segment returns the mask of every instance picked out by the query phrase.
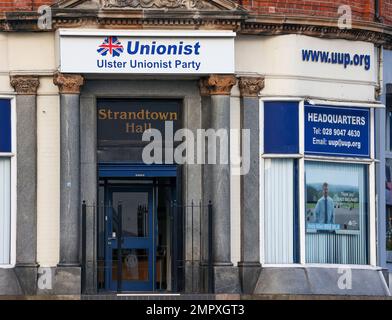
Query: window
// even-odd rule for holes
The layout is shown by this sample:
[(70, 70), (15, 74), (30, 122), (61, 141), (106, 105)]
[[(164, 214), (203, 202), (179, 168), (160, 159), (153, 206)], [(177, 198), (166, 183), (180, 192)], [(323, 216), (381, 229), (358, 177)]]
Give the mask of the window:
[(0, 99), (0, 265), (7, 265), (11, 263), (11, 153), (12, 149), (11, 142), (11, 107), (9, 99)]
[(11, 214), (11, 206), (10, 201), (11, 197), (10, 192), (11, 188), (10, 175), (10, 159), (6, 158), (0, 157), (0, 264), (10, 264), (10, 248)]
[(387, 84), (386, 87), (386, 96), (385, 100), (386, 108), (386, 140), (385, 138), (386, 144), (386, 151), (391, 153), (392, 149), (392, 84)]
[(289, 101), (283, 102), (272, 101), (268, 102), (265, 102), (264, 111), (264, 152), (271, 154), (293, 154), (298, 153), (299, 149), (298, 120), (298, 102)]
[(386, 165), (386, 170), (385, 174), (386, 182), (385, 186), (386, 188), (385, 192), (386, 212), (386, 239), (387, 261), (391, 261), (392, 243), (392, 153), (391, 155), (392, 147), (392, 84), (386, 84), (386, 113), (387, 117), (386, 126), (386, 157), (385, 161)]
[(386, 166), (386, 170), (385, 174), (386, 180), (385, 187), (386, 187), (385, 191), (386, 213), (386, 250), (388, 251), (392, 251), (392, 159), (390, 158), (389, 158), (385, 160)]
[[(265, 101), (262, 116), (263, 125), (262, 136), (261, 186), (262, 184), (261, 251), (262, 263), (269, 264), (315, 263), (326, 264), (354, 264), (358, 265), (375, 264), (375, 193), (368, 186), (374, 187), (374, 181), (368, 181), (375, 176), (373, 129), (374, 110), (368, 107), (315, 104), (305, 101), (301, 102), (289, 101)], [(392, 239), (391, 232), (387, 233), (387, 238)], [(392, 225), (391, 218), (388, 225)]]
[(264, 238), (265, 263), (277, 264), (280, 263), (292, 263), (297, 262), (296, 237), (296, 216), (295, 193), (296, 186), (294, 177), (295, 163), (293, 159), (266, 159), (264, 163), (265, 173), (264, 171), (265, 195)]
[(298, 262), (298, 247), (299, 242), (297, 238), (298, 232), (297, 205), (297, 181), (296, 177), (297, 167), (297, 161), (290, 156), (299, 153), (299, 123), (298, 119), (299, 115), (298, 102), (294, 101), (266, 101), (264, 104), (264, 128), (263, 132), (264, 136), (264, 230), (264, 262), (271, 264), (279, 264), (294, 263)]
[(367, 165), (357, 164), (349, 164), (307, 161), (305, 165), (305, 173), (306, 191), (305, 195), (306, 207), (306, 263), (315, 263), (354, 264), (368, 264), (368, 247), (367, 243), (368, 225), (368, 217), (367, 184), (366, 173)]

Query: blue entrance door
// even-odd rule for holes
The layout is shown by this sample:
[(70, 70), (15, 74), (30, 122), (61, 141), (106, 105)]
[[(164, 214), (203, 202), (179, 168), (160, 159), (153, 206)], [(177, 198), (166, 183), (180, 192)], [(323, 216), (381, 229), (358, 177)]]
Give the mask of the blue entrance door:
[(154, 233), (153, 188), (148, 186), (110, 186), (108, 190), (106, 222), (106, 268), (105, 277), (107, 289), (114, 291), (150, 291), (154, 290), (154, 263), (155, 265)]

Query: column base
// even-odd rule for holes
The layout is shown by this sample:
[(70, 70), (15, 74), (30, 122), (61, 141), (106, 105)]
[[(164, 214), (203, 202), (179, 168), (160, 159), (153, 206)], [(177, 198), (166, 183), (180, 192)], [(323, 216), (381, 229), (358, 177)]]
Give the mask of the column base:
[(0, 268), (0, 296), (3, 295), (23, 295), (23, 291), (21, 286), (21, 282), (19, 280), (14, 268)]
[(239, 262), (238, 265), (240, 282), (241, 286), (241, 292), (247, 294), (253, 294), (260, 274), (261, 268), (261, 264), (258, 262)]
[(186, 261), (185, 264), (185, 279), (184, 288), (186, 293), (198, 293), (202, 291), (203, 289), (203, 285), (201, 279), (201, 274), (200, 270), (202, 270), (198, 263), (194, 262), (193, 264), (191, 261)]
[(214, 283), (214, 293), (240, 293), (241, 291), (239, 272), (238, 268), (231, 265), (227, 266), (223, 265), (213, 265)]
[(17, 264), (15, 267), (14, 271), (19, 283), (21, 291), (23, 295), (35, 295), (37, 292), (37, 278), (38, 264), (37, 264), (31, 263), (33, 264)]
[(81, 294), (81, 266), (59, 264), (55, 270), (54, 279), (54, 284), (53, 288), (54, 294), (61, 295), (77, 295)]

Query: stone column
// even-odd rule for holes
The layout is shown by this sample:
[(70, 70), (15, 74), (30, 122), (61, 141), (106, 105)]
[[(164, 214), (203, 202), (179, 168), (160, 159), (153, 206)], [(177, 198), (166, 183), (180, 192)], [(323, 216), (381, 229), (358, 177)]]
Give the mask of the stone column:
[[(203, 125), (206, 130), (211, 129), (218, 133), (219, 129), (223, 135), (216, 134), (217, 147), (216, 152), (206, 144), (211, 141), (206, 138), (205, 155), (206, 163), (203, 167), (203, 194), (204, 202), (212, 201), (213, 209), (213, 223), (212, 227), (213, 231), (213, 258), (214, 272), (215, 292), (238, 292), (238, 270), (234, 268), (231, 261), (230, 222), (230, 161), (229, 163), (230, 145), (230, 92), (236, 81), (235, 77), (231, 75), (209, 75), (211, 76), (200, 80), (200, 90), (204, 106)], [(215, 154), (216, 164), (208, 164), (209, 156)], [(226, 159), (220, 157), (221, 150), (225, 154)], [(225, 138), (227, 143), (222, 143)]]
[(19, 281), (23, 294), (36, 294), (37, 272), (38, 265), (36, 260), (37, 250), (37, 173), (37, 131), (36, 96), (39, 85), (39, 77), (31, 75), (15, 75), (10, 77), (10, 83), (17, 93), (16, 97), (17, 143), (17, 220), (16, 249), (16, 264), (15, 271)]
[(55, 288), (57, 294), (80, 293), (81, 282), (80, 275), (80, 260), (79, 256), (80, 240), (80, 182), (80, 104), (79, 100), (80, 88), (83, 84), (83, 78), (79, 75), (63, 74), (57, 73), (54, 77), (54, 84), (59, 87), (60, 97), (60, 260), (57, 270)]
[(260, 184), (260, 174), (259, 170), (260, 160), (260, 146), (259, 135), (260, 131), (259, 110), (259, 92), (264, 88), (264, 79), (260, 77), (239, 77), (239, 86), (241, 97), (241, 129), (246, 129), (250, 130), (250, 147), (248, 155), (242, 153), (242, 156), (249, 156), (249, 172), (245, 173), (241, 176), (241, 260), (239, 264), (240, 277), (242, 290), (245, 293), (253, 293), (258, 277), (260, 270), (260, 249), (259, 228), (260, 214), (259, 210), (260, 200), (259, 196)]

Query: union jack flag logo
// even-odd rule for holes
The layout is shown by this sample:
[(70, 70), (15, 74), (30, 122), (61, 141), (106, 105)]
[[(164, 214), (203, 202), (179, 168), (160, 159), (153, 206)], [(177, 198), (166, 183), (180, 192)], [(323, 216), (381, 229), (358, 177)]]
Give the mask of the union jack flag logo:
[(117, 37), (113, 36), (110, 36), (105, 38), (103, 42), (99, 47), (97, 51), (99, 53), (103, 56), (106, 56), (108, 52), (113, 57), (120, 56), (120, 55), (123, 51), (123, 47)]

